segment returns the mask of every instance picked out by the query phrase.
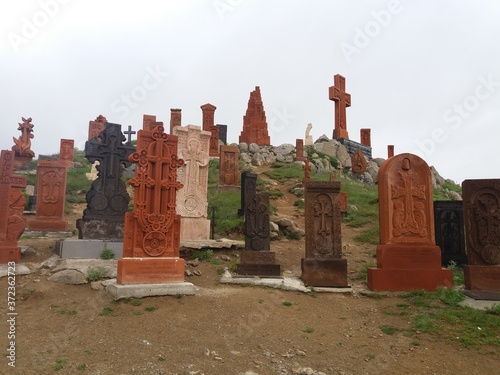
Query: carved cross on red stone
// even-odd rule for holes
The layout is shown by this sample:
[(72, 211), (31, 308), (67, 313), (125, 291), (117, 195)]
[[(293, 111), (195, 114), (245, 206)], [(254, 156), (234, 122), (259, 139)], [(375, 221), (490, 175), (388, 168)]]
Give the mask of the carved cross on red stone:
[(317, 202), (314, 207), (314, 216), (318, 217), (319, 216), (321, 217), (320, 222), (320, 226), (319, 230), (317, 234), (320, 235), (330, 235), (330, 231), (327, 227), (326, 222), (327, 224), (327, 217), (333, 217), (333, 210), (327, 199), (320, 196)]
[(333, 134), (333, 139), (344, 138), (349, 139), (347, 130), (346, 115), (346, 108), (351, 106), (351, 95), (345, 92), (345, 78), (338, 74), (334, 76), (334, 86), (329, 87), (329, 99), (335, 102), (335, 126)]
[(304, 187), (305, 183), (309, 181), (310, 181), (310, 175), (311, 167), (308, 159), (305, 159), (304, 163), (305, 163), (302, 167), (302, 168), (304, 172), (304, 176), (302, 180), (302, 185), (300, 186)]

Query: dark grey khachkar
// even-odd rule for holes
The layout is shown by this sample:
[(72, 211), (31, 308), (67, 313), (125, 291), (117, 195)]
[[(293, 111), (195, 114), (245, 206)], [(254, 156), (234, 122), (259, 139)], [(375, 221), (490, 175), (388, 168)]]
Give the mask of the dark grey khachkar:
[(250, 201), (256, 194), (256, 188), (257, 174), (245, 171), (241, 173), (241, 207), (238, 211), (238, 216), (243, 216), (245, 211), (245, 201)]
[(135, 147), (123, 143), (127, 140), (121, 130), (121, 125), (112, 123), (106, 123), (104, 130), (100, 133), (98, 139), (94, 138), (85, 143), (85, 157), (91, 164), (99, 160), (97, 179), (93, 181), (91, 187), (86, 195), (87, 208), (83, 211), (83, 218), (78, 220), (76, 224), (80, 239), (102, 239), (123, 240), (124, 216), (127, 211), (130, 198), (122, 178), (123, 169), (132, 165), (127, 158), (135, 151)]
[(442, 266), (446, 267), (453, 261), (459, 265), (463, 265), (467, 264), (467, 258), (465, 248), (465, 240), (463, 214), (463, 201), (434, 201), (435, 242), (441, 248)]
[(302, 273), (301, 278), (306, 286), (331, 287), (348, 287), (347, 278), (347, 260), (342, 258), (341, 227), (341, 217), (339, 197), (340, 189), (340, 182), (332, 181), (327, 182), (307, 181), (305, 185), (305, 258), (302, 258), (301, 265)]
[(223, 142), (225, 146), (227, 143), (227, 125), (222, 124), (218, 124), (216, 125), (219, 129), (219, 140)]
[(245, 251), (240, 251), (240, 262), (237, 268), (237, 273), (241, 275), (266, 276), (280, 276), (280, 265), (275, 263), (275, 253), (270, 251), (270, 228), (269, 205), (269, 195), (256, 194), (253, 198), (245, 201)]

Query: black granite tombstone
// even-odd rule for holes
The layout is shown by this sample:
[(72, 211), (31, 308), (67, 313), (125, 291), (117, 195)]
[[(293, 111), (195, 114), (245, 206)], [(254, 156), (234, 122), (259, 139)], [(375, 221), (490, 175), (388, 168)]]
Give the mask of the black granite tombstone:
[(435, 240), (437, 245), (441, 248), (442, 258), (442, 263), (443, 267), (449, 266), (451, 260), (459, 265), (463, 265), (467, 264), (467, 258), (465, 248), (465, 239), (463, 215), (463, 201), (434, 201)]
[(244, 216), (245, 206), (245, 202), (250, 200), (256, 195), (256, 190), (257, 174), (245, 171), (241, 173), (241, 207), (238, 211), (238, 216)]
[(219, 140), (223, 142), (224, 145), (228, 144), (227, 143), (227, 125), (219, 124), (215, 125), (219, 128)]

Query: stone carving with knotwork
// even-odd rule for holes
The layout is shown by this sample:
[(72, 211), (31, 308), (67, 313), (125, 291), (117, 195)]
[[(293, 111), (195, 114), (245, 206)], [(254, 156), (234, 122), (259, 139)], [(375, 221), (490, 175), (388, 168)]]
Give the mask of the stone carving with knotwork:
[(173, 129), (173, 134), (178, 137), (178, 157), (184, 160), (184, 165), (179, 168), (177, 174), (178, 181), (184, 186), (177, 191), (177, 212), (181, 217), (181, 239), (186, 240), (195, 240), (208, 239), (210, 236), (210, 220), (207, 220), (207, 210), (208, 202), (207, 198), (208, 184), (208, 173), (210, 132), (202, 130), (199, 126), (189, 125), (184, 127), (178, 126)]
[(238, 216), (244, 216), (245, 210), (245, 202), (252, 200), (256, 193), (257, 174), (252, 173), (247, 171), (241, 172), (241, 207), (238, 211)]
[(335, 102), (335, 125), (333, 135), (333, 139), (344, 138), (349, 139), (347, 128), (346, 113), (346, 108), (351, 106), (351, 95), (345, 92), (345, 78), (337, 73), (334, 77), (334, 86), (329, 87), (329, 99)]
[(106, 117), (100, 115), (93, 121), (89, 121), (88, 141), (93, 139), (96, 138), (98, 139), (99, 135), (104, 129), (105, 125), (107, 121)]
[(360, 143), (363, 145), (371, 147), (371, 129), (369, 128), (363, 128), (361, 129), (360, 130)]
[(465, 248), (465, 239), (463, 215), (463, 201), (434, 201), (434, 214), (435, 232), (436, 244), (441, 248), (442, 254), (442, 263), (443, 267), (449, 266), (451, 261), (461, 266), (467, 264), (467, 260)]
[(25, 163), (31, 161), (36, 154), (31, 150), (31, 141), (34, 137), (33, 133), (33, 129), (34, 125), (31, 124), (32, 118), (26, 119), (22, 117), (22, 123), (18, 123), (18, 130), (21, 131), (21, 136), (18, 138), (12, 137), (15, 144), (12, 148), (15, 154), (15, 158), (20, 164)]
[(74, 140), (68, 139), (61, 139), (60, 142), (60, 149), (59, 160), (65, 163), (69, 167), (74, 167)]
[(176, 193), (183, 185), (177, 181), (177, 169), (183, 165), (184, 161), (178, 158), (177, 144), (178, 140), (177, 136), (165, 133), (163, 126), (158, 126), (151, 131), (145, 130), (138, 130), (137, 150), (129, 158), (129, 162), (136, 163), (135, 176), (128, 182), (134, 189), (134, 207), (132, 212), (127, 212), (125, 216), (125, 232), (123, 250), (123, 258), (118, 261), (117, 284), (152, 283), (179, 282), (184, 281), (184, 261), (179, 258), (180, 238), (180, 216), (176, 212)]
[(18, 240), (24, 231), (25, 227), (25, 221), (22, 216), (25, 203), (25, 199), (20, 188), (26, 187), (26, 177), (13, 175), (14, 167), (15, 151), (2, 150), (0, 156), (0, 264), (4, 264), (10, 262), (20, 262), (20, 249), (18, 246)]
[(126, 139), (119, 124), (107, 123), (104, 129), (98, 136), (86, 142), (85, 147), (85, 156), (90, 163), (99, 163), (97, 167), (98, 173), (86, 195), (87, 206), (83, 213), (82, 219), (77, 220), (77, 227), (79, 231), (79, 239), (123, 239), (124, 216), (128, 209), (130, 197), (122, 180), (123, 169), (130, 166), (129, 156), (135, 151), (135, 147), (123, 143)]
[(304, 155), (304, 141), (301, 139), (296, 139), (296, 152), (295, 161), (305, 161), (306, 157)]
[(339, 201), (340, 183), (335, 181), (323, 182), (310, 181), (305, 184), (305, 193), (306, 251), (301, 263), (302, 267), (302, 279), (306, 285), (316, 286), (347, 287), (347, 261), (342, 258), (341, 231), (341, 218)]
[(367, 166), (367, 162), (365, 157), (361, 151), (357, 150), (353, 155), (351, 158), (351, 166), (352, 172), (357, 173), (362, 173), (366, 172)]
[(368, 285), (371, 290), (401, 291), (418, 289), (433, 290), (440, 286), (452, 287), (452, 270), (441, 269), (441, 250), (435, 243), (432, 186), (431, 172), (429, 166), (418, 156), (410, 154), (400, 154), (385, 161), (378, 171), (379, 198), (380, 244), (377, 247), (377, 268), (369, 268), (368, 273)]
[(465, 284), (466, 293), (470, 296), (477, 299), (491, 299), (500, 300), (500, 232), (498, 228), (500, 228), (500, 179), (484, 179), (482, 180), (465, 180), (462, 184), (462, 188), (467, 255), (468, 265), (464, 268)]
[(37, 180), (36, 187), (37, 185), (36, 215), (34, 219), (28, 223), (29, 230), (67, 231), (68, 224), (64, 219), (64, 211), (66, 188), (67, 166), (66, 162), (50, 160), (39, 160), (38, 165)]
[(238, 146), (220, 145), (220, 154), (219, 177), (219, 189), (237, 189), (238, 187), (239, 150)]

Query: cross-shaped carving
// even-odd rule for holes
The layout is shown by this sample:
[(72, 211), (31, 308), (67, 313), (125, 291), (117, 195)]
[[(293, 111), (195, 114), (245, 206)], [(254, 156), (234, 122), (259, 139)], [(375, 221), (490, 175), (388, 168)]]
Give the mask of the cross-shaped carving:
[(331, 231), (327, 227), (327, 217), (333, 217), (333, 210), (331, 204), (324, 196), (319, 198), (314, 207), (314, 217), (320, 217), (320, 227), (317, 234), (322, 235), (330, 235)]
[(333, 139), (344, 138), (348, 139), (348, 136), (346, 120), (346, 108), (351, 106), (351, 95), (345, 92), (345, 78), (338, 74), (334, 76), (334, 86), (329, 87), (329, 99), (335, 102), (335, 126), (333, 134)]
[(131, 136), (134, 134), (136, 134), (136, 131), (132, 131), (132, 128), (129, 124), (128, 129), (128, 130), (123, 132), (123, 134), (127, 136), (127, 140), (126, 144), (129, 145), (131, 145)]
[[(403, 182), (403, 187), (391, 185), (392, 193), (392, 198), (394, 202), (395, 209), (394, 218), (394, 235), (397, 236), (407, 233), (420, 234), (421, 236), (426, 235), (425, 222), (426, 219), (421, 208), (422, 202), (414, 202), (414, 198), (423, 199), (425, 198), (425, 185), (413, 187), (412, 182), (414, 178), (413, 173), (409, 172), (397, 172)], [(403, 202), (396, 199), (403, 197)]]

